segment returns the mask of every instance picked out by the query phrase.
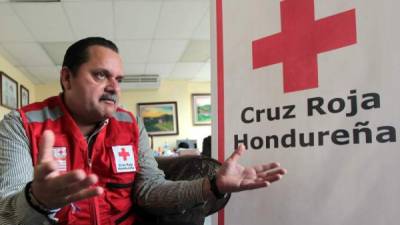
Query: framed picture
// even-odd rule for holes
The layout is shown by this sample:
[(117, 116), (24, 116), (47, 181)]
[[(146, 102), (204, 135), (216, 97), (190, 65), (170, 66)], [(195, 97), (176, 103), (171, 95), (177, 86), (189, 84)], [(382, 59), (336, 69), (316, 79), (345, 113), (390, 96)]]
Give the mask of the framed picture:
[(156, 102), (152, 103), (138, 103), (138, 114), (143, 120), (144, 125), (147, 131), (150, 136), (173, 135), (179, 134), (178, 126), (177, 103), (175, 102)]
[(1, 90), (1, 105), (7, 108), (12, 109), (17, 109), (18, 107), (18, 93), (17, 91), (18, 87), (18, 83), (10, 77), (4, 73), (0, 71), (0, 78), (1, 86), (0, 84)]
[(20, 105), (21, 107), (26, 105), (29, 104), (29, 90), (25, 87), (22, 85), (20, 85)]
[(211, 123), (211, 119), (212, 115), (211, 114), (211, 98), (210, 94), (192, 94), (192, 104), (193, 124), (196, 125), (210, 125)]

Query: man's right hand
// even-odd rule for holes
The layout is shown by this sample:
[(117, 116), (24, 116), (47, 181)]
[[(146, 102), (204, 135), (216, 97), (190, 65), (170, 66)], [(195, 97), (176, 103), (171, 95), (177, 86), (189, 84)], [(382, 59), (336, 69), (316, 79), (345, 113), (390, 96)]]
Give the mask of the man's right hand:
[(84, 171), (80, 169), (61, 174), (58, 170), (58, 166), (57, 161), (54, 160), (52, 150), (54, 143), (54, 132), (47, 130), (44, 131), (39, 144), (39, 153), (38, 162), (34, 169), (34, 176), (31, 187), (32, 189), (32, 193), (36, 199), (48, 209), (53, 209), (60, 208), (73, 202), (100, 195), (105, 191), (100, 187), (92, 186), (98, 181), (98, 177), (93, 174), (87, 175)]

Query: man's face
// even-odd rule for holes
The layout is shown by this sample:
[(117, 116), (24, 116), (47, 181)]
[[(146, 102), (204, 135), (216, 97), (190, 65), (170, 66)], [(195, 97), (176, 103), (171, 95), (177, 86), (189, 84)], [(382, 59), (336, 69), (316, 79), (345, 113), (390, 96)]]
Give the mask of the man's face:
[[(75, 75), (70, 75), (68, 80), (63, 82), (65, 91), (64, 92), (64, 97), (68, 108), (77, 122), (84, 125), (96, 123), (109, 117), (116, 111), (119, 95), (120, 97), (120, 88), (119, 83), (123, 77), (122, 66), (122, 61), (119, 54), (108, 48), (100, 46), (92, 46), (88, 48), (89, 60), (80, 66)], [(70, 73), (72, 71), (66, 70)]]

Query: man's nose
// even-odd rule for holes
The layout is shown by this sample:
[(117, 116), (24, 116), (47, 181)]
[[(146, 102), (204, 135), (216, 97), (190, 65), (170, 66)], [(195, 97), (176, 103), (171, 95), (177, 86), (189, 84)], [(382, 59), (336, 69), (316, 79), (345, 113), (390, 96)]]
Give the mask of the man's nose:
[(108, 80), (108, 84), (107, 86), (108, 90), (112, 90), (116, 92), (119, 92), (120, 90), (120, 83), (114, 78), (109, 78)]

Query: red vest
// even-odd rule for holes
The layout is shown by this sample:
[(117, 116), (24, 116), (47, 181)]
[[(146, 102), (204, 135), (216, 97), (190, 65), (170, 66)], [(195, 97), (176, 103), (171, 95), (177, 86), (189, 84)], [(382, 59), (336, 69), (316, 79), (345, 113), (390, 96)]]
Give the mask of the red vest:
[(60, 96), (56, 96), (24, 107), (19, 110), (26, 133), (30, 141), (33, 165), (37, 165), (39, 140), (44, 130), (48, 129), (53, 131), (55, 135), (55, 144), (53, 148), (53, 155), (58, 162), (60, 171), (69, 171), (82, 168), (87, 174), (95, 173), (100, 179), (97, 185), (103, 187), (105, 191), (103, 195), (80, 201), (62, 208), (56, 215), (59, 220), (59, 224), (71, 224), (78, 225), (82, 224), (105, 225), (117, 224), (130, 225), (135, 221), (135, 217), (130, 211), (132, 206), (131, 191), (136, 172), (139, 168), (138, 163), (138, 127), (135, 119), (131, 113), (120, 109), (105, 123), (98, 133), (90, 152), (86, 140), (65, 106)]

